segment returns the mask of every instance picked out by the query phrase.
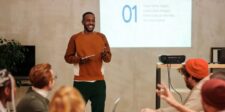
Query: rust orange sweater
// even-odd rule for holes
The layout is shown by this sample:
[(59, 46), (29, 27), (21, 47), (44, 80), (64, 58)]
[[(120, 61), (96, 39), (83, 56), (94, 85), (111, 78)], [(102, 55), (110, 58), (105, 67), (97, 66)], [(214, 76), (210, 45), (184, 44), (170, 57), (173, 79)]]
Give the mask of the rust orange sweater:
[[(75, 80), (81, 80), (85, 81), (96, 80), (104, 80), (104, 78), (101, 70), (102, 68), (102, 62), (110, 62), (111, 60), (111, 54), (110, 50), (109, 45), (106, 38), (102, 33), (96, 32), (91, 32), (87, 33), (81, 32), (72, 36), (69, 41), (66, 53), (64, 57), (66, 62), (72, 64), (79, 65), (79, 69), (78, 73), (75, 74)], [(88, 56), (90, 56), (90, 55), (94, 55), (95, 56), (89, 58), (92, 60), (88, 63), (86, 64), (79, 64), (81, 58)], [(104, 48), (107, 52), (106, 56), (103, 60), (101, 57), (101, 52), (103, 52)]]

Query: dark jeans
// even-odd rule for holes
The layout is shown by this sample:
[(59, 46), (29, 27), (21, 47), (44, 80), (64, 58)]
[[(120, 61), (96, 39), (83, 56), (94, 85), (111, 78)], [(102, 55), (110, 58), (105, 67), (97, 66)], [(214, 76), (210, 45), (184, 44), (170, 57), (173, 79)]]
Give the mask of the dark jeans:
[(99, 80), (101, 81), (91, 82), (78, 82), (74, 81), (74, 87), (78, 89), (82, 95), (86, 103), (87, 103), (89, 99), (91, 102), (91, 104), (92, 112), (104, 112), (105, 103), (106, 95), (106, 85), (104, 80)]

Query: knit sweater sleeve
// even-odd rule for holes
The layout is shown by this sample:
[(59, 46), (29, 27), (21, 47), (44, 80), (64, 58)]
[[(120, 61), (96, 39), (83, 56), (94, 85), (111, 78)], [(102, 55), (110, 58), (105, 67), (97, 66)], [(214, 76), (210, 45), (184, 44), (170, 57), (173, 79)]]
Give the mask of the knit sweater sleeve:
[(66, 52), (64, 56), (65, 61), (70, 64), (74, 64), (79, 63), (80, 59), (80, 57), (76, 55), (76, 45), (75, 41), (76, 35), (75, 35), (71, 37), (68, 44)]
[(102, 38), (104, 42), (105, 46), (106, 53), (107, 53), (105, 57), (104, 59), (103, 57), (103, 61), (107, 63), (111, 61), (112, 54), (111, 53), (110, 47), (106, 38), (104, 34), (102, 34)]

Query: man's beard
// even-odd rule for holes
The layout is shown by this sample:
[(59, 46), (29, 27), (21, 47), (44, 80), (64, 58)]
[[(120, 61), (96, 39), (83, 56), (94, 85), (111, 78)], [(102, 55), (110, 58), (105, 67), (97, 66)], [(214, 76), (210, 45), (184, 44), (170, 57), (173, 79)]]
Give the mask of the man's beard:
[(186, 87), (191, 90), (194, 88), (189, 84), (186, 84)]

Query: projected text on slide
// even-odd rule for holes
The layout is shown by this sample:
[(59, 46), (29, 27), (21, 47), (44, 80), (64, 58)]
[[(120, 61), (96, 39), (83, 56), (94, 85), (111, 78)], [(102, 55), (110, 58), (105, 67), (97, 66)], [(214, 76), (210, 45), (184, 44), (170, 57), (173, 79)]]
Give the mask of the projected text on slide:
[(106, 35), (111, 47), (191, 47), (191, 15), (192, 4), (191, 0), (100, 0), (100, 31)]

